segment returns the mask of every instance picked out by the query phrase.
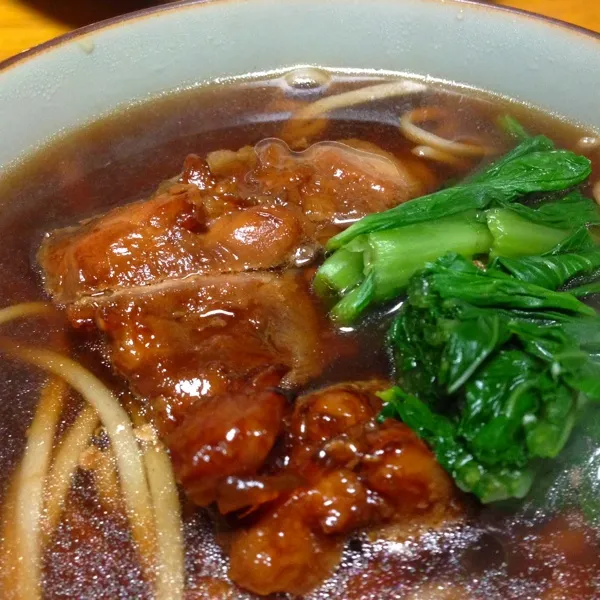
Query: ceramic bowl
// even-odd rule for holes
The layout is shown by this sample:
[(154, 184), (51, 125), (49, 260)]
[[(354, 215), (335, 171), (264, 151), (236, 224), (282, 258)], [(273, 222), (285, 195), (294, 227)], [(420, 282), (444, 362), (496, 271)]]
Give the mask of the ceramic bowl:
[(600, 130), (600, 38), (590, 32), (525, 13), (472, 2), (451, 0), (199, 0), (165, 5), (85, 28), (29, 51), (0, 65), (0, 166), (4, 167), (61, 132), (66, 132), (129, 103), (180, 88), (250, 73), (275, 71), (306, 64), (335, 68), (407, 72), (484, 89), (528, 103)]

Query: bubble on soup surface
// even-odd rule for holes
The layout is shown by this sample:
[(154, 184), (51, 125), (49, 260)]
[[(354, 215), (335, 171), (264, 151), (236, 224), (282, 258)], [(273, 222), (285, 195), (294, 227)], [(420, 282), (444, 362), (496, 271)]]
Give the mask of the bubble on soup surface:
[(295, 90), (313, 90), (318, 88), (325, 87), (331, 82), (331, 74), (324, 70), (312, 67), (302, 67), (289, 72), (284, 76), (284, 80), (289, 86)]
[(576, 146), (576, 150), (583, 153), (588, 152), (595, 150), (600, 147), (600, 136), (583, 136), (577, 141)]

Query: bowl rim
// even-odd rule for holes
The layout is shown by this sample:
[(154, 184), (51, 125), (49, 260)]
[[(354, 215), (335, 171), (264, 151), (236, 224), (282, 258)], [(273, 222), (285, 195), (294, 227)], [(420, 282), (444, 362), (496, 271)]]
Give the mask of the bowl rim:
[[(153, 17), (161, 13), (181, 10), (193, 6), (211, 5), (221, 3), (233, 3), (241, 0), (178, 0), (180, 1), (145, 8), (106, 19), (75, 29), (0, 61), (0, 73), (25, 63), (48, 51), (76, 40), (97, 31), (114, 27), (130, 22)], [(482, 0), (421, 0), (425, 2), (432, 2), (440, 4), (446, 4), (450, 2), (469, 6), (476, 10), (481, 10), (502, 13), (508, 13), (520, 19), (540, 22), (552, 27), (557, 27), (578, 36), (600, 42), (600, 33), (587, 28), (552, 17), (513, 7), (486, 3)], [(370, 0), (361, 0), (368, 3)]]

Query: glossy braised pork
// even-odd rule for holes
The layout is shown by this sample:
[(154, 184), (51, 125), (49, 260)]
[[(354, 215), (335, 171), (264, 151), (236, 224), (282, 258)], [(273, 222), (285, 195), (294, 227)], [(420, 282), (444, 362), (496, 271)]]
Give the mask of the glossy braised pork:
[(455, 517), (459, 510), (451, 482), (424, 444), (406, 427), (396, 422), (376, 423), (381, 402), (374, 393), (388, 385), (384, 382), (348, 383), (307, 394), (292, 402), (298, 391), (315, 381), (341, 351), (353, 352), (355, 346), (332, 329), (309, 289), (310, 265), (317, 257), (321, 244), (349, 223), (371, 212), (384, 210), (425, 191), (433, 183), (420, 163), (402, 163), (374, 145), (351, 140), (316, 144), (302, 153), (293, 153), (281, 141), (269, 139), (236, 152), (218, 151), (204, 159), (189, 157), (178, 180), (165, 183), (153, 198), (116, 209), (76, 227), (49, 233), (38, 254), (48, 292), (58, 304), (66, 305), (71, 325), (102, 333), (106, 358), (148, 409), (171, 453), (176, 476), (191, 500), (199, 506), (213, 505), (235, 525), (228, 542), (231, 580), (256, 593), (286, 592), (304, 593), (324, 579), (338, 563), (346, 534), (398, 522), (419, 530)]
[(324, 318), (318, 315), (304, 277), (295, 270), (281, 274), (266, 272), (190, 278), (121, 292), (76, 303), (68, 309), (70, 320), (77, 327), (96, 327), (105, 334), (107, 356), (114, 368), (127, 379), (134, 394), (150, 403), (157, 424), (162, 432), (167, 433), (180, 422), (180, 417), (195, 401), (238, 390), (262, 372), (274, 368), (280, 375), (271, 386), (296, 387), (319, 375), (327, 359), (327, 344), (335, 337)]
[[(247, 489), (252, 499), (256, 498), (255, 487), (263, 485), (266, 503), (260, 508), (254, 505), (250, 524), (241, 526), (233, 536), (230, 551), (230, 576), (237, 583), (259, 594), (285, 591), (301, 595), (321, 582), (339, 562), (345, 535), (360, 528), (371, 528), (390, 523), (402, 523), (405, 530), (415, 535), (456, 518), (461, 510), (451, 480), (422, 441), (406, 425), (390, 420), (378, 425), (376, 418), (382, 404), (373, 392), (383, 389), (387, 383), (375, 381), (363, 384), (358, 383), (337, 385), (304, 396), (298, 399), (286, 433), (287, 446), (282, 466), (270, 479), (242, 482), (221, 491), (220, 507), (230, 501), (228, 494), (235, 494), (237, 503), (241, 503), (240, 494)], [(282, 490), (270, 497), (266, 494), (270, 484), (278, 482), (278, 476), (286, 482), (301, 481), (294, 490)], [(180, 455), (177, 443), (172, 449), (175, 465)]]
[(294, 153), (280, 140), (264, 140), (254, 148), (246, 147), (236, 152), (220, 151), (209, 154), (207, 161), (190, 155), (178, 181), (162, 186), (153, 198), (118, 208), (74, 227), (52, 232), (43, 242), (38, 258), (43, 269), (46, 290), (59, 303), (70, 303), (82, 297), (112, 290), (148, 285), (197, 274), (219, 274), (308, 264), (313, 260), (321, 244), (350, 222), (370, 213), (384, 210), (418, 195), (429, 185), (425, 168), (417, 162), (404, 164), (371, 144), (349, 141), (345, 144), (330, 142), (316, 144), (302, 153)]

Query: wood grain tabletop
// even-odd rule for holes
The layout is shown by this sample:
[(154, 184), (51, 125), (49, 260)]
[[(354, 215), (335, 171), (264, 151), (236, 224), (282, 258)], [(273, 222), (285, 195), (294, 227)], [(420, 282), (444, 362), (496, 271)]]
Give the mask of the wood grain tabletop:
[[(8, 57), (73, 29), (117, 15), (160, 3), (149, 0), (0, 0), (0, 60)], [(497, 4), (515, 7), (550, 16), (600, 32), (600, 2), (596, 0), (496, 0)]]

